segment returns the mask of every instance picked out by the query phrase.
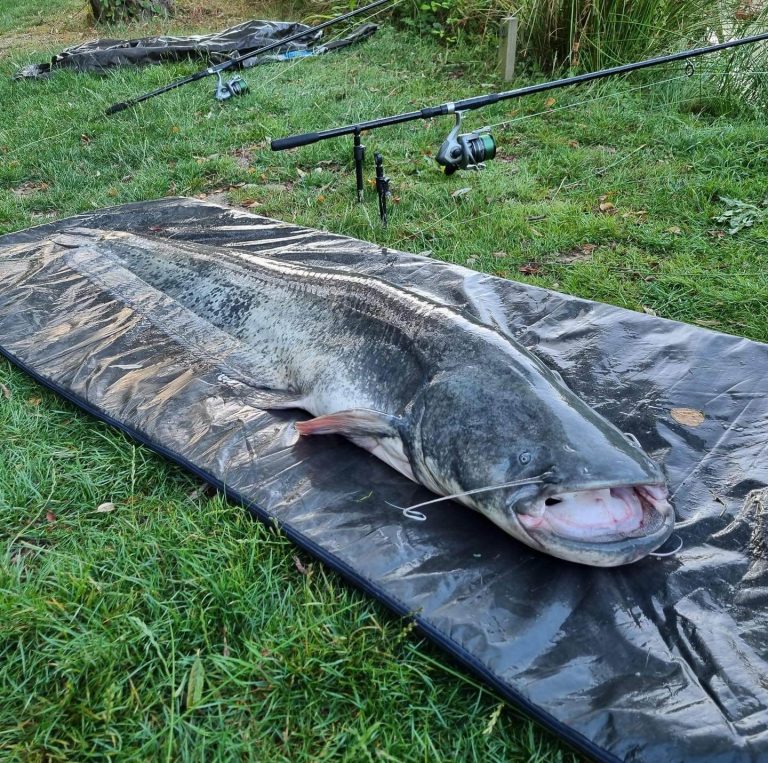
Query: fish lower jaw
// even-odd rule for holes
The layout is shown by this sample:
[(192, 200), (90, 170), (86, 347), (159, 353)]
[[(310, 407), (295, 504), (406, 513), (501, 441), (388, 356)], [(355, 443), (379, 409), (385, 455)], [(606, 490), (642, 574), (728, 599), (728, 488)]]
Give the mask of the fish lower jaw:
[(557, 494), (541, 500), (526, 513), (519, 513), (517, 517), (523, 530), (540, 547), (549, 553), (576, 561), (603, 566), (612, 566), (637, 560), (660, 546), (670, 534), (674, 521), (672, 509), (668, 501), (666, 488), (660, 485), (642, 485), (586, 490)]

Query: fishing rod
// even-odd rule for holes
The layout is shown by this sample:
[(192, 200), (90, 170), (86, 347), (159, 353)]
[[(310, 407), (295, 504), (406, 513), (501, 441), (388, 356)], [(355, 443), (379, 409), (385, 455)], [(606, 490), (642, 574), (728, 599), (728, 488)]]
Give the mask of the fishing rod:
[(421, 119), (428, 119), (451, 114), (455, 116), (456, 123), (437, 153), (436, 160), (448, 175), (460, 169), (482, 169), (485, 161), (494, 158), (497, 145), (487, 129), (464, 134), (460, 133), (463, 112), (477, 109), (502, 101), (575, 85), (668, 63), (692, 58), (739, 46), (768, 40), (768, 32), (712, 45), (660, 56), (646, 60), (511, 90), (474, 97), (386, 117), (321, 131), (290, 136), (271, 141), (271, 150), (278, 151), (290, 149), (349, 134), (354, 135), (354, 156), (356, 168), (358, 201), (362, 200), (363, 188), (362, 181), (361, 132)]
[(247, 84), (240, 76), (225, 82), (221, 76), (222, 72), (239, 64), (248, 59), (260, 56), (273, 50), (305, 37), (312, 36), (326, 28), (372, 10), (394, 0), (376, 0), (366, 6), (350, 11), (260, 48), (239, 55), (226, 61), (197, 72), (186, 77), (180, 78), (166, 85), (126, 101), (113, 104), (105, 110), (105, 115), (111, 115), (122, 111), (149, 99), (209, 76), (217, 76), (218, 82), (215, 95), (218, 100), (225, 100), (230, 97), (247, 92)]

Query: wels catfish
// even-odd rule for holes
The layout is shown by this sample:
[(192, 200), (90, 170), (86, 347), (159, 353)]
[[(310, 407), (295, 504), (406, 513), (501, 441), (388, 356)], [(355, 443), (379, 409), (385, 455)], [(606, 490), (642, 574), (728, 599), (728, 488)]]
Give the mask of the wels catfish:
[(336, 269), (294, 264), (241, 251), (111, 234), (110, 253), (150, 284), (247, 345), (260, 380), (278, 402), (264, 407), (304, 409), (315, 417), (295, 425), (301, 436), (340, 433), (408, 477), (442, 496), (450, 496), (477, 511), (521, 542), (556, 557), (596, 566), (613, 566), (633, 562), (656, 550), (670, 535), (675, 521), (661, 469), (637, 444), (571, 392), (559, 376), (514, 340), (459, 309), (377, 277)]

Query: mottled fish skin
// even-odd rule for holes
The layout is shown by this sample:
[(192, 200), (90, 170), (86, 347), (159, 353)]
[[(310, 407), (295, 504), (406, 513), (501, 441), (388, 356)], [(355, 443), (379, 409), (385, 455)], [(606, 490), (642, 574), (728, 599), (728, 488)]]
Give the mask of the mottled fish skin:
[[(520, 522), (520, 516), (543, 510), (545, 498), (573, 491), (641, 485), (663, 486), (664, 477), (657, 463), (567, 388), (560, 377), (514, 340), (453, 307), (379, 278), (345, 271), (287, 263), (246, 252), (123, 236), (111, 242), (111, 254), (152, 286), (251, 347), (260, 383), (286, 395), (283, 407), (303, 408), (315, 416), (317, 424), (298, 425), (305, 434), (339, 431), (403, 473), (443, 496), (523, 479), (537, 479), (536, 483), (460, 498), (529, 546), (566, 559), (608, 567), (637, 560), (662, 544), (673, 528), (669, 506), (642, 531), (608, 541), (580, 542), (535, 532)], [(345, 418), (343, 411), (359, 412)]]

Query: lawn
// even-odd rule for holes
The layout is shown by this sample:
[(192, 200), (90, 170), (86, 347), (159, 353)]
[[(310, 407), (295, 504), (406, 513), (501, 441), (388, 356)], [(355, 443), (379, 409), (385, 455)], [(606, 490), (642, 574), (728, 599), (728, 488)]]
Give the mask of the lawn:
[[(498, 123), (499, 157), (483, 172), (442, 176), (431, 157), (452, 125), (449, 119), (382, 130), (366, 137), (368, 148), (382, 151), (394, 194), (390, 224), (381, 228), (372, 191), (364, 205), (355, 204), (350, 139), (274, 154), (267, 138), (334, 126), (501, 89), (489, 48), (447, 50), (436, 43), (384, 27), (369, 43), (337, 54), (250, 71), (251, 93), (222, 105), (213, 100), (211, 79), (180, 89), (109, 119), (102, 116), (106, 106), (196, 70), (195, 64), (160, 66), (97, 77), (60, 72), (44, 82), (11, 82), (16, 66), (45, 58), (65, 44), (98, 35), (74, 0), (20, 0), (0, 12), (0, 234), (107, 205), (172, 195), (197, 195), (245, 206), (254, 212), (361, 238), (567, 292), (768, 342), (768, 277), (762, 261), (768, 224), (759, 220), (766, 193), (768, 126), (762, 118), (720, 102), (697, 73), (686, 79), (681, 69), (498, 105), (470, 115), (467, 128)], [(501, 760), (571, 761), (578, 756), (514, 712), (409, 627), (298, 551), (276, 532), (257, 524), (184, 472), (42, 389), (4, 361), (0, 361), (0, 709), (0, 759), (31, 761), (86, 760)], [(187, 4), (171, 30), (210, 30), (244, 18), (249, 4), (208, 3), (204, 14)], [(731, 234), (725, 198), (757, 204), (757, 223)], [(147, 34), (164, 26), (155, 22), (100, 34)]]

